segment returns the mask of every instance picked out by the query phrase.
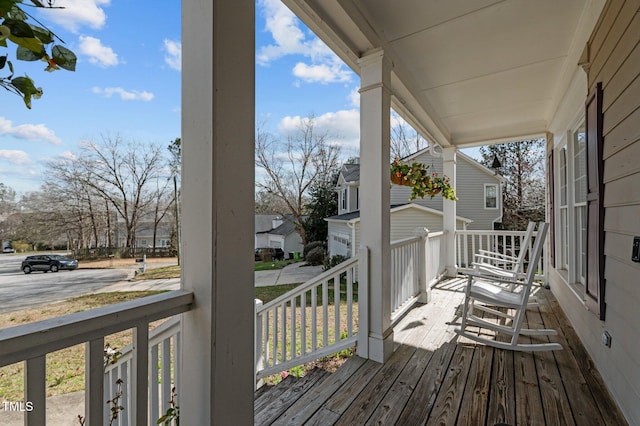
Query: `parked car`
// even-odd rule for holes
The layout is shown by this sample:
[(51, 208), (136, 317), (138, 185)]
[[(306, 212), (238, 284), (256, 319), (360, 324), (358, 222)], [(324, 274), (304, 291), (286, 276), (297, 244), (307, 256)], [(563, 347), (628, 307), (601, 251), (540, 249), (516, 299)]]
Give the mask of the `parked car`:
[(282, 248), (258, 248), (255, 252), (255, 261), (260, 261), (283, 260), (285, 255), (285, 254)]
[(12, 246), (5, 246), (7, 247), (3, 247), (2, 252), (3, 253), (14, 253), (15, 251)]
[(76, 259), (72, 259), (66, 256), (58, 255), (33, 255), (31, 256), (27, 256), (21, 265), (21, 269), (26, 275), (33, 271), (56, 272), (60, 270), (73, 270), (78, 268), (78, 262)]

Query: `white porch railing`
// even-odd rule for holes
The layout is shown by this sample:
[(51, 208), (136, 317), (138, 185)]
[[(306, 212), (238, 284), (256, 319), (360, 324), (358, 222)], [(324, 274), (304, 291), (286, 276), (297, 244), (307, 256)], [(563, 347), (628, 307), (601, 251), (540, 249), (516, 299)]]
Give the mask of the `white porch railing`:
[[(180, 317), (174, 316), (149, 332), (149, 414), (151, 421), (156, 420), (163, 416), (170, 407), (171, 390), (174, 385), (177, 389), (181, 389), (179, 366), (181, 350)], [(116, 392), (118, 387), (116, 382), (120, 379), (124, 381), (125, 392), (120, 404), (125, 409), (119, 414), (118, 422), (114, 422), (113, 426), (123, 426), (135, 424), (132, 415), (132, 410), (128, 409), (132, 402), (129, 396), (133, 395), (132, 384), (127, 378), (132, 376), (135, 351), (133, 345), (129, 345), (122, 349), (116, 363), (108, 365), (105, 369), (104, 388), (104, 395), (113, 396)], [(104, 416), (105, 424), (109, 424), (110, 414), (109, 406), (105, 405)]]
[[(347, 260), (339, 265), (285, 294), (263, 305), (257, 300), (256, 309), (255, 347), (256, 355), (256, 380), (348, 348), (355, 345), (359, 326), (358, 313), (354, 302), (364, 296), (358, 283), (358, 257)], [(366, 262), (366, 251), (360, 257)], [(360, 267), (366, 271), (366, 263)]]
[(429, 233), (428, 229), (419, 229), (416, 236), (396, 241), (391, 243), (391, 319), (393, 323), (398, 319), (417, 302), (428, 303), (430, 287), (436, 283), (442, 275), (444, 268), (440, 261), (444, 232)]
[(423, 292), (426, 292), (425, 249), (424, 237), (416, 236), (396, 241), (391, 243), (391, 317), (392, 323), (406, 312), (418, 299)]
[(87, 424), (103, 424), (105, 401), (111, 397), (105, 395), (104, 352), (104, 337), (123, 330), (133, 329), (133, 346), (131, 364), (126, 376), (130, 393), (127, 419), (131, 425), (149, 425), (149, 381), (154, 379), (149, 377), (149, 322), (172, 316), (189, 310), (193, 301), (193, 293), (181, 290), (177, 290), (135, 300), (5, 329), (0, 331), (0, 367), (23, 361), (25, 365), (25, 400), (33, 403), (33, 410), (25, 413), (25, 425), (41, 426), (46, 424), (46, 354), (82, 343), (86, 343), (86, 356), (85, 416)]
[[(525, 231), (473, 231), (461, 230), (456, 232), (456, 248), (457, 264), (460, 271), (468, 271), (472, 269), (471, 265), (474, 260), (474, 254), (481, 250), (488, 250), (512, 256), (517, 256), (520, 251), (525, 248), (522, 245), (525, 235)], [(536, 279), (541, 280), (545, 279), (544, 263), (545, 251), (543, 245), (543, 252), (540, 260), (537, 266)], [(527, 248), (530, 253), (536, 233), (534, 231), (533, 236), (530, 240)]]

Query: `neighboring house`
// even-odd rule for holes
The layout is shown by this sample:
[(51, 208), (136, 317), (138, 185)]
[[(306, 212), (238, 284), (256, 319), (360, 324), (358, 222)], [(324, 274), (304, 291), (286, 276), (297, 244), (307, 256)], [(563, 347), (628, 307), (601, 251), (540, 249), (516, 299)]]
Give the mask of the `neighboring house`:
[[(282, 248), (285, 253), (285, 257), (291, 258), (294, 252), (303, 252), (303, 247), (301, 237), (297, 231), (290, 215), (256, 215), (256, 225), (255, 248), (271, 247), (272, 248)], [(258, 221), (262, 225), (268, 216), (272, 216), (270, 228), (258, 231)], [(259, 219), (258, 216), (264, 216)]]
[[(457, 229), (473, 229), (491, 230), (502, 218), (502, 186), (503, 178), (465, 154), (458, 153), (456, 192), (459, 199), (457, 203), (458, 222)], [(359, 222), (360, 164), (345, 164), (342, 168), (337, 182), (338, 202), (338, 215), (328, 218), (328, 249), (330, 255), (353, 255), (359, 240), (353, 237), (356, 232), (355, 223)], [(425, 227), (432, 231), (439, 231), (443, 229), (442, 196), (408, 201), (412, 188), (391, 184), (391, 217), (392, 241), (411, 236), (415, 227)], [(432, 155), (429, 149), (423, 149), (403, 159), (407, 163), (418, 162), (428, 165), (431, 173), (443, 174), (442, 158), (436, 154)], [(416, 205), (426, 209), (411, 209), (399, 214), (397, 209), (404, 205)], [(357, 241), (354, 246), (351, 241)]]
[(281, 221), (282, 215), (273, 213), (275, 214), (255, 214), (255, 241), (254, 248), (264, 248), (269, 247), (268, 236), (265, 232), (269, 231), (275, 228), (274, 221)]
[[(443, 213), (439, 211), (414, 203), (406, 203), (391, 206), (391, 219), (390, 224), (391, 242), (416, 235), (416, 228), (426, 228), (430, 231), (441, 231), (443, 226)], [(329, 225), (328, 238), (328, 251), (330, 256), (339, 255), (347, 257), (355, 256), (361, 240), (360, 221), (360, 211), (356, 211), (333, 216), (326, 219)], [(456, 229), (465, 230), (472, 220), (457, 216)]]

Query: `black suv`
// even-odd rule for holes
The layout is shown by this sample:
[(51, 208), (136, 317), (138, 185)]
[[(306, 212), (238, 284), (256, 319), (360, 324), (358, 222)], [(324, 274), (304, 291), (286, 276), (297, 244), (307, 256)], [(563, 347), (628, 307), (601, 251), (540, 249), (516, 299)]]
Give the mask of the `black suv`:
[(71, 270), (77, 269), (78, 265), (78, 261), (61, 255), (34, 255), (26, 257), (21, 266), (22, 271), (26, 274), (33, 272), (31, 271), (57, 272), (62, 269)]
[(282, 248), (259, 248), (255, 250), (255, 261), (260, 261), (283, 260), (285, 255), (285, 254)]

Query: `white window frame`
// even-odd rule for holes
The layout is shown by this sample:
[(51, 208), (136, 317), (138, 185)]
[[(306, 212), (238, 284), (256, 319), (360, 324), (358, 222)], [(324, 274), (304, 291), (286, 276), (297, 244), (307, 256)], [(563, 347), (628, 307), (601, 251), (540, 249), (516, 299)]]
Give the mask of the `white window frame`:
[(342, 188), (341, 195), (341, 207), (343, 211), (346, 211), (347, 209), (347, 188), (345, 187), (346, 188)]
[[(500, 189), (499, 184), (493, 184), (485, 183), (484, 186), (484, 209), (489, 210), (495, 210), (499, 209), (500, 205)], [(495, 192), (495, 206), (493, 207), (489, 207), (487, 201), (488, 203), (489, 198), (488, 197), (488, 189), (490, 188), (494, 188)]]

